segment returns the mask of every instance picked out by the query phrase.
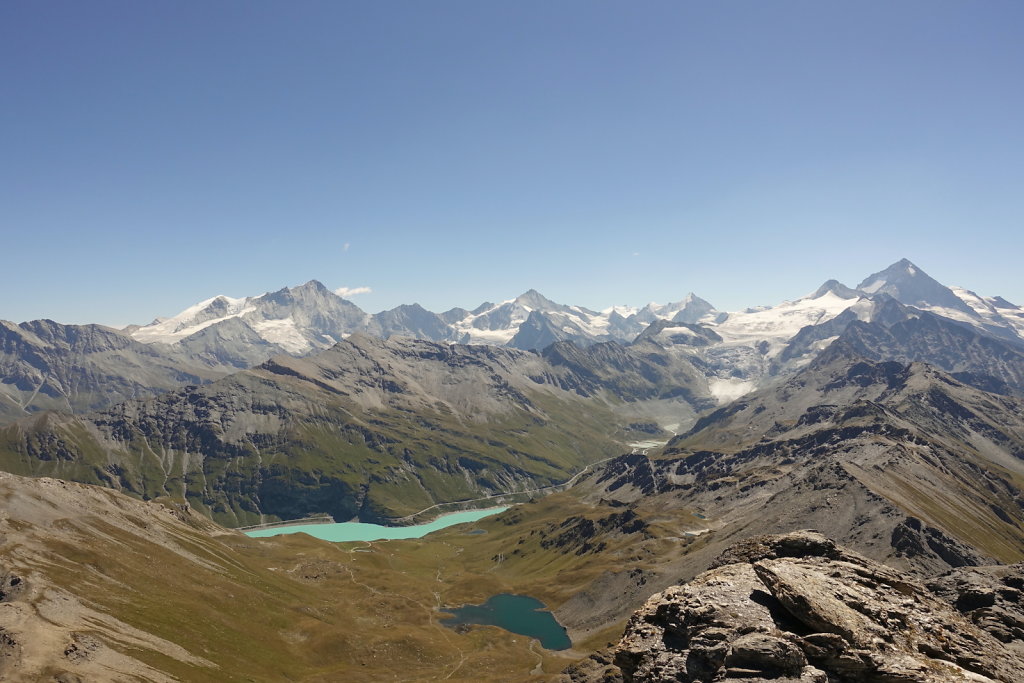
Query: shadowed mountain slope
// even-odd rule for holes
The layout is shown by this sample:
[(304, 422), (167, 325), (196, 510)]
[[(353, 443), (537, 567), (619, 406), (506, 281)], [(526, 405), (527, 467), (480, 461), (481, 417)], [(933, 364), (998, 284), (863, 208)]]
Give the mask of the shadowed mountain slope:
[(45, 319), (18, 324), (0, 320), (0, 424), (44, 410), (59, 410), (72, 413), (81, 413), (99, 409), (127, 399), (151, 396), (187, 384), (197, 384), (221, 377), (236, 369), (222, 358), (214, 355), (197, 356), (184, 349), (158, 344), (143, 344), (118, 331), (98, 325), (62, 325)]
[[(707, 395), (693, 369), (645, 378), (633, 374), (634, 365), (650, 363), (620, 346), (602, 348), (587, 375), (580, 367), (550, 362), (538, 354), (490, 346), (445, 345), (402, 338), (384, 340), (358, 335), (318, 355), (301, 359), (280, 356), (259, 367), (202, 387), (190, 387), (147, 401), (132, 401), (80, 419), (50, 413), (0, 430), (0, 464), (9, 471), (103, 484), (149, 498), (165, 495), (181, 496), (223, 523), (239, 524), (325, 512), (340, 520), (370, 520), (407, 515), (437, 503), (537, 488), (562, 481), (586, 464), (620, 452), (637, 399), (658, 399), (669, 383), (677, 393), (663, 399), (689, 415)], [(684, 397), (677, 392), (682, 377), (692, 385)]]

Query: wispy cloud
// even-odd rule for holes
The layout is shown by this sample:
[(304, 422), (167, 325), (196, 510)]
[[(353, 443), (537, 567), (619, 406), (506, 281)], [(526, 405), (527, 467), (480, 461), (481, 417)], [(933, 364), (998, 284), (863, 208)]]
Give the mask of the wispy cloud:
[(348, 251), (350, 247), (350, 243), (347, 242), (343, 244), (343, 251), (346, 252)]
[(372, 289), (367, 286), (362, 286), (358, 287), (341, 287), (334, 290), (334, 293), (341, 297), (346, 298), (361, 294), (371, 293)]

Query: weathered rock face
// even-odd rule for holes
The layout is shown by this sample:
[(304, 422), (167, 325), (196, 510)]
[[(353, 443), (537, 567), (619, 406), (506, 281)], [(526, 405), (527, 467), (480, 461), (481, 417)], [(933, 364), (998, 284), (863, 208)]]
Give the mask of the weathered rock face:
[(928, 582), (927, 588), (947, 600), (979, 627), (991, 634), (1006, 646), (1019, 654), (1024, 655), (1024, 563), (1008, 566), (982, 567), (964, 567), (946, 573)]
[[(621, 641), (614, 647), (567, 670), (570, 681), (816, 681), (938, 682), (943, 681), (1024, 681), (1024, 659), (1018, 653), (1021, 631), (1018, 580), (1024, 577), (1019, 568), (958, 569), (931, 584), (938, 596), (905, 574), (841, 548), (820, 534), (804, 531), (749, 540), (729, 550), (718, 565), (687, 584), (656, 594), (631, 618)], [(950, 596), (966, 614), (938, 595)]]

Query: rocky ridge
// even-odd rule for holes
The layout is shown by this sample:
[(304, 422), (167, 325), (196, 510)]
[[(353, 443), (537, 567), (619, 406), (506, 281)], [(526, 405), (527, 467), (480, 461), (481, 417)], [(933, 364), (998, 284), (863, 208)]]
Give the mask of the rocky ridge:
[[(751, 538), (729, 549), (714, 566), (685, 585), (672, 587), (651, 597), (629, 621), (622, 639), (614, 646), (568, 669), (564, 679), (578, 683), (593, 681), (720, 681), (825, 683), (855, 681), (938, 683), (950, 681), (1018, 681), (1024, 674), (1019, 625), (1024, 610), (1018, 586), (1024, 567), (976, 568), (971, 575), (951, 574), (926, 587), (915, 578), (841, 547), (815, 531)], [(972, 610), (990, 608), (1000, 599), (999, 618), (972, 615)], [(992, 576), (1001, 576), (992, 590)]]
[[(577, 485), (575, 495), (595, 506), (607, 506), (618, 513), (637, 512), (652, 527), (673, 514), (690, 516), (686, 534), (668, 532), (687, 544), (685, 552), (640, 567), (645, 590), (658, 591), (704, 571), (718, 555), (743, 538), (812, 527), (870, 559), (925, 577), (963, 567), (1024, 560), (1024, 498), (1018, 483), (1024, 475), (1024, 405), (1018, 399), (980, 391), (924, 364), (872, 363), (839, 346), (790, 379), (754, 393), (701, 418), (692, 430), (673, 439), (665, 448), (627, 454), (609, 461)], [(606, 577), (557, 608), (554, 612), (581, 635), (600, 632), (636, 608), (636, 581), (624, 573)], [(619, 585), (622, 591), (609, 596), (600, 585)]]
[(701, 418), (689, 432), (677, 436), (660, 452), (624, 456), (610, 462), (589, 482), (591, 498), (628, 505), (655, 497), (665, 507), (687, 507), (712, 517), (717, 532), (711, 542), (719, 552), (730, 537), (762, 534), (810, 524), (880, 561), (916, 564), (919, 569), (934, 572), (950, 566), (984, 563), (988, 557), (1010, 562), (1019, 561), (1024, 540), (1024, 495), (1016, 484), (1024, 473), (1024, 406), (1019, 399), (982, 392), (924, 364), (872, 363), (838, 346), (786, 382), (759, 391)]
[(237, 370), (238, 366), (215, 354), (195, 354), (190, 349), (159, 344), (144, 344), (117, 330), (98, 325), (63, 325), (46, 319), (19, 324), (0, 322), (0, 424), (45, 410), (56, 410), (71, 413), (82, 413), (100, 409), (128, 399), (148, 397), (188, 384), (206, 383)]

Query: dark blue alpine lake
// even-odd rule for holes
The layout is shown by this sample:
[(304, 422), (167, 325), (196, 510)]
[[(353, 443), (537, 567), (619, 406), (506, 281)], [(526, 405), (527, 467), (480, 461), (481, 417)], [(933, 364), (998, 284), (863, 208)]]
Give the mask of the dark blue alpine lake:
[(538, 639), (543, 647), (550, 650), (564, 650), (571, 647), (571, 642), (564, 627), (560, 625), (551, 613), (544, 610), (545, 606), (541, 601), (528, 596), (508, 594), (499, 594), (493, 596), (481, 605), (466, 605), (456, 608), (446, 608), (441, 610), (453, 616), (442, 618), (442, 624), (453, 628), (460, 625), (494, 625), (514, 633)]

